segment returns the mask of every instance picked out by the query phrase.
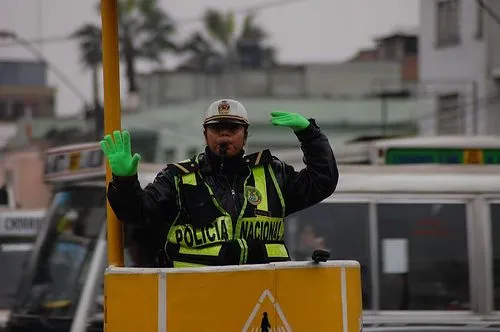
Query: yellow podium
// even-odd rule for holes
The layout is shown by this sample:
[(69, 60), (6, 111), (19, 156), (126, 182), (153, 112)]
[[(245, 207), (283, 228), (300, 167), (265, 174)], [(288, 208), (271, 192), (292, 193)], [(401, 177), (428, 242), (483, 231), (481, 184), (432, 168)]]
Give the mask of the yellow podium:
[[(110, 332), (142, 331), (147, 332), (158, 331), (249, 331), (319, 331), (360, 332), (362, 325), (361, 284), (359, 263), (355, 261), (328, 261), (323, 263), (303, 262), (287, 262), (262, 265), (189, 268), (172, 269), (108, 268), (105, 274), (105, 291), (106, 299), (105, 322), (105, 331)], [(267, 326), (267, 330), (260, 327)]]

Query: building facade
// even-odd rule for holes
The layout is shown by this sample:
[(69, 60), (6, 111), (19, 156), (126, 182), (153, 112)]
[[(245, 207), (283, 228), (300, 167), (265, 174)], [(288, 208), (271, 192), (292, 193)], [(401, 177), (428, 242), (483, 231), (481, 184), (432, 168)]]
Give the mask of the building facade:
[(47, 85), (46, 70), (46, 65), (41, 62), (25, 61), (11, 60), (13, 61), (0, 60), (0, 121), (14, 121), (20, 118), (29, 117), (54, 116), (55, 102), (55, 96), (56, 92), (54, 88)]
[(418, 79), (418, 35), (413, 31), (404, 32), (400, 31), (379, 37), (375, 40), (376, 46), (370, 49), (362, 49), (347, 61), (326, 63), (305, 63), (293, 65), (277, 64), (270, 66), (244, 66), (227, 71), (208, 71), (186, 66), (171, 71), (157, 70), (139, 75), (141, 107), (145, 109), (165, 106), (169, 104), (209, 98), (216, 99), (220, 97), (253, 98), (293, 98), (302, 99), (306, 98), (341, 99), (360, 99), (378, 97), (381, 93), (404, 94), (414, 94), (414, 88)]
[(376, 46), (372, 48), (362, 49), (357, 52), (350, 60), (350, 62), (366, 62), (387, 61), (398, 62), (401, 66), (401, 76), (398, 80), (410, 83), (415, 83), (418, 79), (418, 35), (415, 29), (407, 29), (407, 31), (400, 30), (392, 33), (381, 36), (375, 39)]
[[(476, 1), (454, 0), (421, 0), (420, 9), (421, 13), (419, 69), (419, 90), (421, 103), (420, 112), (420, 133), (425, 134), (498, 134), (500, 130), (498, 126), (500, 119), (500, 91), (498, 83), (500, 76), (500, 47), (498, 41), (500, 37), (500, 24)], [(500, 16), (500, 2), (493, 0), (483, 0), (484, 5)]]
[(400, 63), (393, 61), (380, 61), (376, 62), (326, 63), (315, 63), (296, 65), (282, 65), (267, 69), (242, 70), (237, 72), (225, 73), (208, 73), (189, 70), (157, 71), (139, 75), (139, 81), (141, 105), (143, 109), (165, 106), (172, 103), (189, 101), (210, 98), (216, 99), (220, 97), (235, 96), (239, 98), (311, 98), (340, 99), (365, 98), (373, 95), (375, 84), (382, 80), (393, 82), (399, 81), (402, 73), (402, 67)]

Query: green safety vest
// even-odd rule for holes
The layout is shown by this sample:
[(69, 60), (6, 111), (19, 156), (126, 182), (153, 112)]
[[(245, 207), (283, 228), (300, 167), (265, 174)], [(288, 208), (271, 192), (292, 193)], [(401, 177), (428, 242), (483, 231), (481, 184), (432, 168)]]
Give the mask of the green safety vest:
[(221, 250), (224, 242), (236, 240), (240, 248), (239, 264), (246, 264), (248, 255), (248, 239), (261, 239), (264, 243), (269, 262), (291, 260), (284, 242), (285, 232), (284, 226), (285, 206), (283, 195), (271, 165), (272, 157), (268, 149), (260, 152), (246, 156), (245, 159), (251, 171), (245, 180), (244, 187), (245, 199), (234, 228), (229, 212), (225, 211), (215, 197), (213, 189), (206, 183), (198, 169), (198, 156), (193, 160), (189, 160), (174, 164), (179, 172), (175, 178), (179, 211), (172, 225), (169, 230), (165, 244), (165, 251), (175, 267), (190, 267), (225, 264), (221, 260)]

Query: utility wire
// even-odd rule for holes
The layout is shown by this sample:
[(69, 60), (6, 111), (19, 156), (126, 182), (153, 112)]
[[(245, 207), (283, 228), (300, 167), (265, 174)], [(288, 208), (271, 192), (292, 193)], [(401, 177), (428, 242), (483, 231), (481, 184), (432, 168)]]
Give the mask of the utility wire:
[(38, 49), (24, 39), (16, 35), (14, 38), (17, 42), (23, 46), (39, 60), (44, 62), (55, 75), (82, 101), (86, 104), (86, 98), (83, 93), (79, 89), (79, 88), (74, 85), (69, 77), (64, 74), (59, 68), (52, 63), (48, 61)]
[(495, 20), (497, 24), (500, 24), (500, 16), (490, 7), (485, 4), (483, 0), (476, 0), (476, 3), (483, 9)]
[[(279, 7), (296, 3), (308, 1), (309, 0), (280, 0), (274, 1), (264, 2), (260, 4), (256, 5), (238, 8), (233, 10), (234, 14), (238, 14), (250, 12), (255, 12), (270, 9), (275, 7)], [(60, 35), (58, 36), (53, 36), (41, 38), (32, 39), (25, 40), (31, 44), (45, 44), (43, 45), (59, 43), (70, 41), (74, 38), (70, 35)], [(181, 25), (193, 23), (202, 21), (204, 17), (200, 16), (175, 20), (173, 21), (177, 25)], [(17, 46), (21, 43), (18, 41), (10, 41), (12, 42), (0, 43), (0, 48), (5, 47), (10, 47)]]

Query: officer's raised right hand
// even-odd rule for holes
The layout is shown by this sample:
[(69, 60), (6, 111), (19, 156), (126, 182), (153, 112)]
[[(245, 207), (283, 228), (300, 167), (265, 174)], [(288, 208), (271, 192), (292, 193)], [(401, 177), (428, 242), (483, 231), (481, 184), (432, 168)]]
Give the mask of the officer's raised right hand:
[(117, 176), (132, 176), (136, 174), (139, 161), (141, 160), (141, 156), (136, 152), (132, 157), (130, 139), (130, 135), (128, 131), (113, 131), (114, 142), (110, 134), (104, 136), (104, 140), (100, 140), (100, 145), (109, 162), (112, 173)]

